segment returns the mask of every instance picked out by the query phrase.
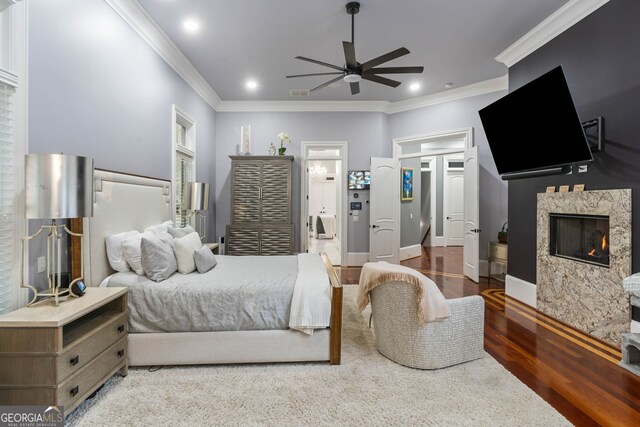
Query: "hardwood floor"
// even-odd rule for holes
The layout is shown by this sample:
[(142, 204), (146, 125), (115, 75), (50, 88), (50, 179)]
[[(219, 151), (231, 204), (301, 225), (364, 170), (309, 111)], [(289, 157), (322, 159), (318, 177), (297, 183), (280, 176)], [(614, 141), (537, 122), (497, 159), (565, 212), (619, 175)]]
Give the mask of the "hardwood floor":
[[(640, 426), (640, 378), (617, 365), (621, 357), (620, 350), (549, 317), (526, 305), (505, 295), (501, 284), (492, 280), (489, 285), (486, 278), (481, 278), (480, 283), (475, 283), (462, 275), (462, 248), (426, 248), (421, 257), (405, 260), (402, 264), (420, 271), (435, 282), (447, 298), (479, 294), (485, 298), (485, 350), (508, 370), (565, 416), (572, 424), (579, 426)], [(337, 267), (343, 284), (357, 284), (360, 272), (360, 267)]]

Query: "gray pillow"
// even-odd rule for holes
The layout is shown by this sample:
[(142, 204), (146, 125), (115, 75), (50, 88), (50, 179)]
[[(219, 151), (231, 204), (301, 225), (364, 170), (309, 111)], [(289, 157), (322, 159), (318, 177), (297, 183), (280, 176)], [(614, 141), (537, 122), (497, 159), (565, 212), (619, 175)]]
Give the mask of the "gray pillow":
[(194, 261), (197, 269), (199, 273), (204, 273), (210, 270), (217, 265), (217, 261), (212, 251), (206, 246), (202, 246), (201, 248), (194, 251)]
[(168, 231), (173, 238), (178, 238), (183, 237), (190, 233), (195, 232), (195, 230), (191, 225), (187, 225), (187, 226), (179, 228), (174, 227), (170, 227), (169, 226)]
[(145, 273), (148, 278), (157, 282), (163, 281), (177, 271), (177, 264), (172, 245), (172, 238), (168, 233), (164, 233), (160, 236), (151, 238), (143, 237), (141, 240), (141, 263)]

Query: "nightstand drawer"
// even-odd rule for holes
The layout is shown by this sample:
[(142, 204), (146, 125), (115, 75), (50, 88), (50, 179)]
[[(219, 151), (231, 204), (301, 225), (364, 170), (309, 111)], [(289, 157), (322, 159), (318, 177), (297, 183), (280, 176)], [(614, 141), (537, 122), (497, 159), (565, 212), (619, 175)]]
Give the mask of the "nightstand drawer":
[(58, 394), (56, 400), (57, 404), (65, 406), (65, 412), (68, 413), (68, 408), (75, 407), (75, 403), (84, 399), (96, 389), (98, 385), (102, 384), (105, 377), (111, 376), (114, 372), (125, 364), (127, 359), (127, 339), (126, 335), (111, 346), (62, 384), (58, 390)]
[(86, 336), (78, 339), (77, 343), (63, 353), (59, 358), (57, 362), (58, 379), (57, 383), (61, 382), (70, 375), (77, 371), (112, 344), (119, 339), (127, 336), (127, 313), (123, 313), (111, 320), (98, 329), (88, 332)]
[(127, 313), (125, 312), (114, 317), (98, 328), (87, 331), (84, 335), (79, 338), (63, 353), (59, 357), (54, 354), (44, 356), (33, 354), (7, 354), (0, 356), (0, 364), (4, 365), (0, 372), (0, 384), (15, 384), (49, 386), (54, 386), (76, 372), (120, 338), (127, 336)]

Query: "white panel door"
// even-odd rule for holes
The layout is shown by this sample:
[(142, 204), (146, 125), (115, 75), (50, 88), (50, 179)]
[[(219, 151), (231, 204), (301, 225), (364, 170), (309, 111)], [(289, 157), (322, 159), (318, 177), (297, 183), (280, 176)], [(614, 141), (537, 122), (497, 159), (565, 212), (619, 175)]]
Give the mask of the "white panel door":
[(400, 231), (399, 223), (400, 211), (400, 168), (398, 159), (380, 158), (371, 157), (370, 211), (370, 254), (369, 258), (370, 262), (383, 261), (399, 264)]
[(445, 224), (444, 234), (445, 240), (445, 246), (462, 246), (464, 242), (464, 195), (465, 179), (463, 171), (447, 171), (445, 175), (444, 194)]
[(464, 274), (476, 283), (479, 281), (479, 234), (481, 230), (479, 228), (479, 179), (478, 156), (478, 148), (476, 146), (465, 151), (464, 168), (464, 242), (463, 260), (464, 264), (463, 270)]

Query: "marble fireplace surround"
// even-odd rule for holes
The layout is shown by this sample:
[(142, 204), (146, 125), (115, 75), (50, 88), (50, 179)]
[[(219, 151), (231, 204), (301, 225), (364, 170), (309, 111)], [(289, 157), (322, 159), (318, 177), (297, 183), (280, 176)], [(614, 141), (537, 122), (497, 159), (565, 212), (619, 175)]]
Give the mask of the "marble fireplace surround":
[[(538, 193), (537, 198), (537, 309), (563, 322), (603, 340), (616, 347), (620, 346), (621, 334), (629, 331), (629, 305), (628, 296), (623, 287), (623, 279), (631, 274), (631, 208), (632, 198), (630, 189), (618, 189), (557, 193)], [(550, 217), (551, 213), (562, 214), (591, 215), (609, 216), (609, 240), (610, 266), (606, 267), (550, 255)]]

